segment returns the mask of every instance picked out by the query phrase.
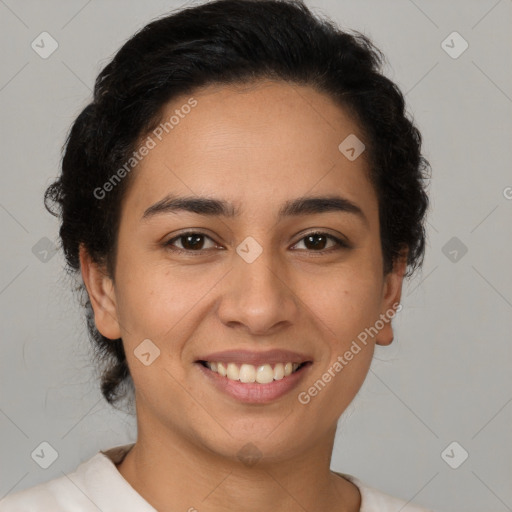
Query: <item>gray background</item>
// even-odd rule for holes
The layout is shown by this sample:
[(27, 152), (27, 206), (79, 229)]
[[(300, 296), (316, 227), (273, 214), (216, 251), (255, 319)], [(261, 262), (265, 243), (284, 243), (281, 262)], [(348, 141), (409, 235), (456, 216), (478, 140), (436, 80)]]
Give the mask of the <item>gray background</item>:
[[(377, 347), (374, 363), (362, 390), (341, 419), (331, 468), (353, 474), (371, 486), (440, 511), (501, 512), (512, 510), (512, 397), (511, 366), (512, 288), (511, 255), (512, 182), (511, 163), (512, 106), (511, 37), (512, 2), (508, 0), (454, 1), (357, 1), (311, 0), (307, 4), (347, 28), (357, 29), (370, 36), (390, 60), (385, 72), (405, 91), (409, 109), (424, 136), (425, 154), (433, 167), (427, 253), (423, 271), (405, 285), (402, 311), (394, 321), (396, 339), (390, 347)], [(63, 270), (63, 255), (44, 251), (57, 240), (58, 222), (43, 209), (43, 191), (58, 173), (61, 148), (71, 122), (88, 101), (95, 76), (127, 38), (153, 18), (185, 2), (147, 0), (143, 2), (99, 1), (28, 1), (0, 0), (0, 39), (2, 52), (0, 72), (1, 152), (0, 224), (1, 228), (0, 279), (1, 350), (0, 451), (0, 497), (67, 473), (99, 450), (135, 440), (136, 432), (133, 418), (108, 406), (99, 393), (82, 314)], [(42, 59), (30, 46), (42, 31), (48, 31), (60, 46), (48, 59)], [(47, 470), (39, 467), (30, 454), (45, 440), (58, 451), (58, 458)], [(448, 55), (440, 44), (455, 30), (469, 43), (469, 48), (456, 59)], [(470, 456), (455, 470), (440, 455), (453, 440), (460, 444), (444, 458), (457, 466), (465, 449)], [(461, 41), (448, 42), (457, 51)]]

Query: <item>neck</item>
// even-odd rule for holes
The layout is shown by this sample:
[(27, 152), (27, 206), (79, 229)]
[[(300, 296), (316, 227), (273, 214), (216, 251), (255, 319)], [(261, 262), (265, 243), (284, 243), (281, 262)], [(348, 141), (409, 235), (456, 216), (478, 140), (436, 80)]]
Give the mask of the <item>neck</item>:
[(148, 425), (144, 428), (139, 421), (138, 440), (118, 467), (119, 472), (144, 499), (160, 512), (180, 510), (191, 511), (226, 512), (239, 510), (242, 503), (244, 511), (251, 512), (273, 509), (287, 511), (308, 510), (332, 510), (338, 512), (354, 512), (360, 509), (360, 494), (356, 486), (340, 476), (330, 472), (330, 461), (336, 428), (315, 445), (306, 450), (296, 450), (287, 457), (263, 457), (258, 460), (257, 451), (248, 445), (247, 450), (252, 459), (241, 456), (228, 458), (213, 451), (199, 442), (162, 426)]

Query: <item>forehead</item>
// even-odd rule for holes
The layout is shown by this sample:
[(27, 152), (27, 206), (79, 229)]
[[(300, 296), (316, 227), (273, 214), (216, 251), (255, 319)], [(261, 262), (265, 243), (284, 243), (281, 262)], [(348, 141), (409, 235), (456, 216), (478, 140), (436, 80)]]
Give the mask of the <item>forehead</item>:
[(367, 165), (365, 152), (352, 162), (340, 152), (339, 145), (348, 137), (364, 138), (358, 126), (344, 110), (327, 96), (311, 88), (282, 82), (265, 81), (251, 84), (230, 86), (216, 85), (202, 88), (192, 94), (176, 98), (162, 109), (160, 128), (143, 136), (152, 138), (154, 146), (136, 167), (125, 201), (130, 207), (126, 210), (141, 215), (145, 209), (168, 194), (213, 196), (231, 200), (241, 213), (255, 213), (263, 204), (279, 206), (290, 198), (314, 194), (339, 193), (357, 203), (366, 203), (366, 207), (375, 209), (376, 195), (367, 178)]

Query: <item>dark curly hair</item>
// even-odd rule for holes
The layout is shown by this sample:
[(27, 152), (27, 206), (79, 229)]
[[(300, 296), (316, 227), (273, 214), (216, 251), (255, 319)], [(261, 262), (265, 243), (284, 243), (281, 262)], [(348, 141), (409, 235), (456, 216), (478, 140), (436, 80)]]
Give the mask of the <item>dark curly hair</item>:
[[(104, 266), (113, 280), (114, 275), (121, 202), (131, 182), (132, 174), (111, 189), (106, 200), (95, 194), (131, 156), (141, 138), (158, 125), (164, 106), (179, 95), (188, 94), (210, 84), (249, 84), (260, 79), (282, 80), (292, 84), (310, 86), (327, 95), (352, 115), (364, 135), (370, 167), (369, 177), (378, 197), (384, 272), (388, 273), (407, 247), (407, 278), (422, 265), (425, 247), (424, 217), (429, 204), (425, 190), (430, 166), (421, 153), (421, 134), (406, 114), (404, 98), (397, 86), (380, 72), (385, 58), (367, 37), (356, 31), (343, 32), (330, 21), (313, 14), (301, 0), (217, 0), (177, 11), (151, 22), (127, 41), (96, 78), (92, 102), (85, 107), (73, 124), (64, 146), (61, 175), (45, 191), (45, 205), (49, 212), (61, 218), (60, 236), (69, 274), (80, 277), (79, 247), (83, 245), (96, 263)], [(101, 392), (111, 405), (126, 397), (127, 386), (133, 388), (121, 338), (114, 340), (106, 338), (97, 330), (90, 301), (83, 282), (79, 280), (77, 289), (82, 293), (89, 333), (101, 371)]]

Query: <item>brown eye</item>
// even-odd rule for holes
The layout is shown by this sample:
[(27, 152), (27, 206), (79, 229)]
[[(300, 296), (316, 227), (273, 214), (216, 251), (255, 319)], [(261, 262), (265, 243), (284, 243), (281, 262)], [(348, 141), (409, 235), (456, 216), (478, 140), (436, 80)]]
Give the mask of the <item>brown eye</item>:
[[(173, 250), (180, 252), (198, 252), (206, 249), (205, 244), (206, 239), (213, 241), (210, 237), (202, 233), (196, 232), (188, 232), (180, 234), (180, 235), (169, 240), (165, 245), (169, 247)], [(174, 243), (179, 242), (181, 246), (176, 247)], [(216, 246), (214, 242), (212, 246)]]
[[(332, 250), (337, 250), (341, 248), (348, 248), (349, 246), (346, 242), (332, 235), (325, 233), (319, 232), (315, 232), (307, 235), (301, 239), (298, 243), (303, 242), (306, 250), (314, 252), (329, 252)], [(334, 245), (326, 248), (329, 240), (334, 241)]]

